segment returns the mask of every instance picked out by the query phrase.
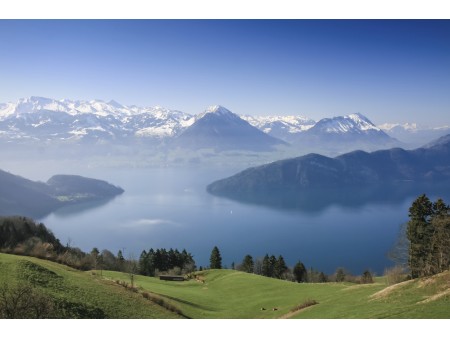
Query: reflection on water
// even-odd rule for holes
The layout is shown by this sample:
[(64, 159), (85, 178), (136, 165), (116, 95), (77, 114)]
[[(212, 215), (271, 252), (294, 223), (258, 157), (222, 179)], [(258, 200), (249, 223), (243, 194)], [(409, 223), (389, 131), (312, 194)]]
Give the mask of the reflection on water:
[(87, 202), (77, 203), (72, 205), (68, 205), (58, 209), (53, 212), (56, 216), (61, 217), (65, 217), (76, 216), (82, 213), (87, 212), (92, 209), (98, 208), (107, 204), (114, 200), (118, 196), (113, 196), (115, 197), (101, 199), (101, 200)]
[(337, 267), (344, 267), (357, 274), (368, 268), (379, 274), (383, 273), (384, 268), (393, 264), (386, 256), (398, 236), (399, 225), (407, 221), (409, 207), (417, 195), (425, 192), (433, 199), (437, 196), (442, 196), (438, 188), (431, 193), (431, 187), (411, 186), (368, 189), (356, 191), (313, 191), (302, 196), (255, 196), (260, 199), (241, 198), (239, 201), (210, 195), (206, 191), (206, 186), (213, 181), (231, 174), (230, 170), (221, 172), (204, 169), (154, 168), (131, 170), (103, 170), (99, 173), (87, 172), (82, 175), (104, 179), (125, 189), (124, 193), (111, 200), (96, 204), (74, 206), (62, 209), (41, 219), (63, 243), (67, 241), (87, 252), (96, 247), (117, 253), (119, 249), (125, 252), (125, 256), (139, 257), (142, 250), (152, 248), (184, 248), (193, 253), (197, 266), (207, 266), (212, 248), (218, 246), (226, 266), (240, 263), (245, 255), (250, 254), (255, 258), (262, 257), (266, 254), (282, 255), (291, 267), (300, 259), (305, 265), (332, 274)]
[(285, 191), (272, 191), (268, 193), (229, 194), (221, 196), (243, 203), (258, 205), (283, 210), (295, 210), (308, 213), (318, 213), (322, 212), (331, 206), (336, 206), (348, 208), (360, 208), (368, 204), (387, 205), (398, 205), (411, 198), (425, 193), (437, 196), (444, 196), (449, 194), (450, 182), (429, 183), (401, 182), (387, 184), (357, 187), (352, 187), (336, 189), (326, 189), (322, 188), (308, 189), (299, 192)]

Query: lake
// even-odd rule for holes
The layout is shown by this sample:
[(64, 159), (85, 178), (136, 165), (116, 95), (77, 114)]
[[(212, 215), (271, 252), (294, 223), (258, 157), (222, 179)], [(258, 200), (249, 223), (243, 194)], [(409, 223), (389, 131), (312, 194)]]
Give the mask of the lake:
[(394, 265), (387, 256), (398, 235), (400, 225), (408, 220), (408, 209), (416, 196), (410, 196), (392, 201), (362, 202), (355, 206), (337, 203), (330, 203), (317, 209), (286, 209), (242, 203), (210, 195), (205, 190), (206, 185), (217, 179), (229, 176), (237, 172), (232, 169), (179, 168), (111, 169), (91, 169), (80, 174), (106, 180), (125, 189), (123, 194), (105, 203), (67, 207), (59, 210), (40, 220), (65, 244), (78, 247), (88, 252), (94, 247), (111, 250), (115, 255), (121, 249), (126, 258), (138, 258), (142, 250), (161, 248), (185, 249), (193, 254), (197, 267), (209, 265), (209, 259), (212, 248), (218, 246), (225, 266), (230, 267), (233, 262), (239, 264), (247, 253), (255, 258), (262, 257), (266, 254), (282, 255), (291, 268), (299, 259), (307, 266), (331, 274), (340, 266), (355, 274), (361, 274), (367, 268), (378, 274), (382, 274), (385, 268)]

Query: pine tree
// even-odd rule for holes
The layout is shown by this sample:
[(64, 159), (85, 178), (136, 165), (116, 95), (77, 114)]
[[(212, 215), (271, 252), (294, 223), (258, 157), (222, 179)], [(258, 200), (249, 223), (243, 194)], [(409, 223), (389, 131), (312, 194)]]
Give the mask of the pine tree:
[(326, 275), (322, 272), (320, 272), (318, 282), (320, 283), (324, 283), (328, 282), (328, 279)]
[(124, 266), (125, 260), (121, 250), (119, 250), (117, 256), (118, 265), (118, 269), (119, 271), (123, 271), (125, 267)]
[(306, 282), (307, 271), (304, 265), (301, 261), (298, 261), (294, 267), (293, 272), (295, 279), (296, 282)]
[(253, 273), (254, 269), (254, 264), (253, 259), (251, 255), (246, 255), (243, 260), (241, 264), (240, 270), (249, 273)]
[(217, 246), (215, 246), (212, 251), (211, 253), (210, 260), (210, 269), (221, 269), (222, 267), (222, 259), (220, 253), (220, 252)]
[(449, 268), (450, 264), (450, 208), (442, 199), (438, 199), (433, 205), (433, 214), (431, 222), (434, 233), (432, 235), (430, 246), (430, 255), (427, 264), (432, 266), (432, 273), (434, 274), (439, 273)]
[(288, 268), (285, 262), (283, 257), (280, 255), (275, 263), (274, 270), (274, 277), (279, 278), (277, 279), (282, 279), (287, 271), (288, 271)]
[(341, 268), (339, 268), (336, 272), (336, 282), (343, 282), (345, 279), (346, 274), (345, 273), (343, 269)]
[(407, 236), (410, 243), (409, 248), (409, 265), (411, 273), (411, 277), (415, 278), (429, 274), (431, 272), (429, 264), (426, 263), (430, 261), (431, 247), (431, 238), (434, 231), (430, 222), (430, 217), (433, 213), (432, 204), (428, 197), (424, 194), (417, 198), (409, 209), (409, 214), (410, 220), (408, 221)]
[(261, 273), (263, 276), (270, 277), (270, 260), (268, 254), (266, 254), (263, 259), (261, 271)]

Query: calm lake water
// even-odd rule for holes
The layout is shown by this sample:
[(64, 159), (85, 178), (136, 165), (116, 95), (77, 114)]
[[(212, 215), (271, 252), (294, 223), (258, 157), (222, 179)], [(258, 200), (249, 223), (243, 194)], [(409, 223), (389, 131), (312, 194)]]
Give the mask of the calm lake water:
[(111, 250), (115, 255), (119, 249), (125, 251), (125, 256), (138, 258), (143, 249), (156, 248), (184, 248), (193, 254), (197, 266), (207, 266), (212, 248), (218, 245), (225, 265), (230, 267), (232, 262), (240, 263), (245, 255), (249, 254), (256, 258), (267, 254), (282, 255), (290, 267), (300, 260), (307, 266), (331, 274), (339, 267), (344, 267), (356, 275), (368, 268), (380, 275), (386, 267), (394, 265), (386, 256), (398, 236), (399, 225), (407, 221), (408, 209), (415, 197), (406, 197), (400, 201), (386, 203), (369, 201), (355, 206), (332, 204), (318, 210), (286, 210), (241, 203), (209, 195), (205, 189), (206, 185), (217, 179), (227, 177), (237, 171), (229, 169), (223, 170), (164, 168), (150, 169), (112, 169), (83, 173), (87, 176), (104, 179), (125, 189), (125, 193), (104, 204), (78, 206), (62, 209), (40, 220), (50, 228), (61, 241), (89, 252), (93, 247)]

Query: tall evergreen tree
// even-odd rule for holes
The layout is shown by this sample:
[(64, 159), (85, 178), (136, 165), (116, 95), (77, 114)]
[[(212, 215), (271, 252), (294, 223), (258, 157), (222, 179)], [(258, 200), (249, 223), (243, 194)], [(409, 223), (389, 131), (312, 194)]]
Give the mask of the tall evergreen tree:
[(253, 259), (251, 255), (246, 255), (243, 260), (241, 264), (240, 270), (249, 273), (253, 273), (254, 269), (254, 263)]
[(433, 205), (433, 214), (431, 222), (434, 233), (432, 235), (430, 246), (431, 253), (427, 262), (427, 264), (432, 266), (431, 273), (439, 273), (450, 268), (450, 208), (442, 199), (438, 199)]
[(324, 283), (328, 282), (328, 279), (326, 275), (322, 272), (320, 272), (318, 280), (319, 283)]
[(270, 275), (270, 260), (268, 254), (266, 254), (263, 259), (261, 270), (261, 274), (264, 276), (268, 277), (272, 277)]
[(212, 251), (211, 253), (210, 260), (210, 269), (221, 269), (222, 267), (222, 260), (220, 252), (217, 246), (215, 246)]
[(285, 262), (283, 257), (280, 255), (275, 263), (274, 270), (274, 277), (280, 279), (284, 278), (285, 273), (288, 271), (288, 268)]
[(269, 258), (269, 277), (274, 277), (275, 275), (275, 268), (277, 261), (276, 257), (273, 255), (272, 254)]
[(431, 254), (431, 239), (433, 232), (432, 225), (430, 222), (430, 218), (433, 213), (432, 203), (427, 196), (424, 194), (417, 198), (409, 209), (409, 215), (410, 219), (408, 223), (407, 232), (407, 236), (410, 243), (409, 248), (409, 265), (411, 273), (411, 277), (415, 278), (429, 274), (429, 265), (426, 263), (430, 261), (429, 255)]
[(295, 265), (293, 271), (294, 277), (296, 282), (306, 282), (307, 276), (307, 271), (304, 265), (301, 261), (298, 261)]
[(346, 274), (345, 273), (343, 268), (338, 268), (336, 272), (336, 282), (343, 282), (345, 279)]
[(123, 271), (125, 268), (124, 263), (125, 265), (125, 260), (123, 255), (122, 250), (119, 250), (117, 256), (118, 269), (119, 271)]

